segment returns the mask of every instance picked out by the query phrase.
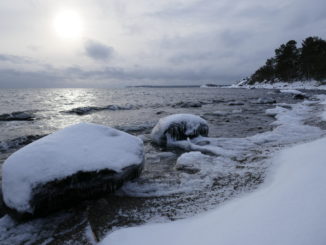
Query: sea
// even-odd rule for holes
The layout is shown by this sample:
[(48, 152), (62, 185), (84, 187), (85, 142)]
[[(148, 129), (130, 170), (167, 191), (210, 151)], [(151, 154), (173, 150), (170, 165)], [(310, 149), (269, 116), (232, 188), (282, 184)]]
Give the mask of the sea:
[[(145, 167), (140, 177), (127, 183), (119, 190), (100, 199), (86, 201), (75, 207), (53, 214), (48, 217), (23, 222), (14, 220), (8, 216), (0, 204), (0, 244), (93, 244), (103, 238), (106, 234), (122, 227), (133, 226), (147, 223), (166, 222), (191, 216), (210, 210), (227, 201), (255, 190), (267, 179), (273, 153), (291, 145), (316, 139), (325, 135), (326, 123), (321, 116), (325, 109), (324, 101), (326, 92), (319, 90), (302, 90), (304, 96), (295, 96), (294, 92), (269, 89), (250, 89), (179, 87), (132, 87), (117, 89), (0, 89), (0, 166), (14, 152), (38, 139), (70, 125), (85, 122), (95, 123), (115, 128), (139, 137), (145, 142)], [(158, 146), (151, 141), (150, 134), (159, 119), (176, 113), (188, 113), (200, 116), (207, 121), (209, 128), (207, 140), (201, 146), (215, 147), (217, 154)]]

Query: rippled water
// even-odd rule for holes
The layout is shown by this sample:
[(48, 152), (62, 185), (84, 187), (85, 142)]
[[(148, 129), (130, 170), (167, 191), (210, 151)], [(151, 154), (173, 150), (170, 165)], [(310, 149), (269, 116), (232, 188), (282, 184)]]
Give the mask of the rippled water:
[[(319, 118), (323, 108), (314, 96), (322, 91), (305, 91), (310, 98), (306, 101), (294, 99), (292, 95), (271, 90), (176, 88), (127, 88), (125, 89), (38, 89), (0, 90), (0, 164), (13, 152), (30, 142), (59, 129), (78, 122), (91, 122), (118, 128), (140, 137), (144, 140), (146, 156), (145, 168), (140, 178), (127, 184), (117, 194), (56, 215), (52, 217), (22, 224), (10, 223), (7, 218), (0, 220), (0, 241), (6, 244), (20, 244), (19, 235), (23, 230), (31, 233), (34, 238), (25, 244), (40, 244), (48, 240), (45, 244), (60, 244), (64, 241), (78, 240), (78, 244), (87, 244), (87, 231), (91, 230), (97, 239), (101, 238), (105, 233), (117, 227), (167, 219), (171, 220), (188, 216), (214, 207), (220, 203), (244, 192), (256, 188), (263, 180), (269, 165), (268, 159), (274, 151), (283, 146), (320, 137), (325, 133), (325, 123)], [(209, 125), (209, 138), (205, 139), (211, 145), (218, 148), (222, 153), (218, 156), (199, 154), (189, 157), (194, 169), (175, 167), (183, 161), (177, 159), (184, 151), (177, 149), (168, 149), (156, 146), (149, 140), (149, 132), (160, 118), (175, 113), (190, 113), (198, 115), (206, 119)], [(31, 115), (35, 120), (1, 120), (1, 116), (13, 112), (23, 112)], [(265, 110), (276, 108), (276, 112), (267, 114)]]

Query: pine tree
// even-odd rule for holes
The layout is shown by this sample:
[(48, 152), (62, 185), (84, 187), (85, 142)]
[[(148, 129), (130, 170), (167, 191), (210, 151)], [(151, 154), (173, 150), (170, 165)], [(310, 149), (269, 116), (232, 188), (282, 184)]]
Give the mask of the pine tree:
[(304, 79), (311, 79), (322, 80), (326, 78), (326, 41), (321, 39), (317, 37), (307, 37), (302, 43), (301, 55), (300, 60), (302, 75)]
[(299, 51), (296, 46), (296, 41), (294, 40), (289, 40), (285, 45), (283, 44), (277, 49), (275, 51), (275, 57), (276, 63), (275, 72), (276, 77), (284, 81), (291, 81), (295, 80), (298, 76), (299, 53)]
[(260, 67), (249, 79), (249, 83), (252, 84), (256, 82), (261, 82), (266, 81), (273, 82), (279, 80), (289, 82), (302, 79), (307, 80), (314, 79), (318, 81), (326, 81), (326, 41), (318, 37), (309, 37), (302, 41), (302, 48), (297, 48), (295, 40), (290, 40), (286, 44), (282, 44), (279, 48), (275, 50), (275, 56), (267, 60), (264, 66)]

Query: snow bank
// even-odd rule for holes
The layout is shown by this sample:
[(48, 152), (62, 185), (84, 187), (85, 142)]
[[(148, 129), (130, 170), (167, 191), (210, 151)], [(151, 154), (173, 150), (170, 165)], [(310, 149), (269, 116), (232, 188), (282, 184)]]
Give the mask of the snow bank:
[(195, 115), (189, 114), (175, 114), (160, 119), (156, 126), (153, 129), (151, 133), (152, 140), (156, 143), (160, 145), (165, 145), (169, 143), (169, 142), (173, 142), (177, 140), (186, 140), (187, 138), (191, 138), (196, 137), (200, 135), (207, 136), (208, 132), (208, 126), (206, 121), (200, 117)]
[(159, 245), (172, 244), (198, 244), (213, 245), (234, 244), (253, 245), (257, 244), (272, 245), (279, 244), (294, 245), (305, 245), (309, 244), (324, 245), (326, 241), (326, 234), (324, 230), (326, 226), (326, 166), (325, 162), (326, 156), (326, 138), (300, 145), (284, 150), (273, 158), (275, 168), (267, 184), (255, 192), (238, 199), (226, 203), (215, 210), (196, 217), (163, 224), (154, 224), (118, 230), (110, 234), (100, 243), (101, 245), (154, 244)]
[(4, 200), (7, 206), (21, 212), (26, 212), (33, 213), (33, 209), (30, 204), (33, 194), (34, 188), (51, 181), (63, 179), (79, 172), (99, 171), (104, 169), (108, 169), (116, 172), (120, 172), (125, 168), (132, 165), (139, 165), (143, 163), (143, 144), (141, 140), (136, 137), (109, 127), (93, 124), (85, 123), (81, 123), (69, 127), (42, 138), (28, 145), (10, 156), (3, 165), (2, 170), (2, 187)]

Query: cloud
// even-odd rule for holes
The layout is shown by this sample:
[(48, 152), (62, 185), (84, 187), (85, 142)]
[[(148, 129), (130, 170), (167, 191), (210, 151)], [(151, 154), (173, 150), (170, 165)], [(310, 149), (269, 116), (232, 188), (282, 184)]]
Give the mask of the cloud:
[(94, 40), (88, 40), (85, 44), (85, 51), (87, 56), (97, 61), (105, 61), (110, 59), (111, 57), (112, 59), (113, 53), (114, 51), (112, 47), (106, 45)]
[(0, 88), (41, 88), (62, 87), (66, 86), (64, 79), (57, 74), (54, 74), (48, 71), (19, 71), (12, 69), (0, 69)]
[(65, 81), (67, 87), (89, 87), (143, 84), (199, 84), (203, 81), (212, 82), (230, 83), (250, 75), (258, 68), (265, 63), (266, 59), (274, 55), (274, 50), (292, 38), (299, 43), (308, 36), (317, 36), (326, 39), (326, 14), (326, 2), (322, 0), (276, 0), (272, 1), (250, 0), (218, 0), (158, 0), (154, 2), (146, 0), (97, 0), (91, 1), (69, 0), (70, 4), (79, 11), (85, 22), (85, 36), (90, 39), (73, 42), (59, 39), (53, 35), (49, 35), (53, 30), (49, 29), (48, 20), (58, 6), (53, 0), (31, 1), (36, 4), (25, 4), (26, 1), (19, 0), (21, 4), (15, 4), (5, 1), (0, 1), (0, 33), (2, 44), (0, 48), (0, 87), (11, 86), (10, 81), (20, 82), (26, 88), (28, 80), (31, 85), (62, 87)]
[(14, 64), (23, 64), (32, 62), (32, 59), (25, 57), (13, 55), (4, 54), (0, 54), (0, 61), (13, 63)]

